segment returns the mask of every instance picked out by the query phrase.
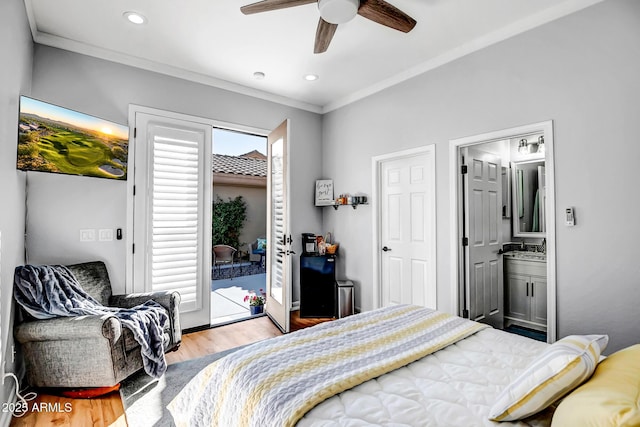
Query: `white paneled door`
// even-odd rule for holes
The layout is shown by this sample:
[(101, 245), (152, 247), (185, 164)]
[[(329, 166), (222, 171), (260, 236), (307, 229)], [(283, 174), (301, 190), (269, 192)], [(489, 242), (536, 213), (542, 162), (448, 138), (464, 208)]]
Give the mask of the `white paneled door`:
[(135, 127), (133, 197), (133, 261), (129, 277), (133, 282), (132, 290), (138, 292), (165, 291), (178, 291), (181, 296), (180, 314), (182, 327), (189, 328), (209, 324), (210, 286), (210, 258), (211, 248), (210, 167), (212, 128), (210, 124), (187, 120), (183, 117), (171, 117), (135, 112)]
[(290, 326), (291, 291), (291, 249), (292, 241), (289, 230), (288, 193), (288, 121), (285, 121), (268, 135), (268, 179), (267, 210), (269, 215), (267, 223), (268, 244), (267, 251), (267, 263), (269, 267), (267, 274), (267, 295), (266, 312), (282, 331), (289, 332)]
[(470, 319), (489, 324), (497, 328), (503, 328), (503, 289), (503, 262), (501, 252), (503, 243), (502, 232), (502, 178), (500, 157), (483, 151), (475, 147), (463, 148), (464, 163), (467, 167), (464, 176), (466, 245), (464, 249), (466, 259), (466, 277)]
[(383, 306), (406, 303), (436, 308), (435, 249), (435, 167), (433, 146), (429, 146), (426, 150), (408, 153), (401, 153), (380, 161), (378, 166), (379, 218), (379, 241), (381, 300)]

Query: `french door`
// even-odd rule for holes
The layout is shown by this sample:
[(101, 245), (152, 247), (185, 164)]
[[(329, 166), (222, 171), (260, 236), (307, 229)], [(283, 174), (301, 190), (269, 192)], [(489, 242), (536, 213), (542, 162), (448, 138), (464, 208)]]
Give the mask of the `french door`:
[[(129, 197), (134, 201), (128, 205), (128, 239), (132, 252), (127, 264), (127, 290), (131, 292), (178, 291), (181, 295), (181, 323), (185, 329), (210, 324), (211, 242), (211, 166), (212, 130), (214, 125), (220, 127), (220, 123), (180, 114), (133, 106), (130, 112), (130, 123), (135, 123), (134, 144), (129, 151), (133, 158), (134, 172), (128, 186)], [(267, 222), (268, 248), (267, 253), (267, 314), (284, 332), (288, 332), (291, 303), (291, 237), (289, 233), (288, 174), (288, 120), (268, 135)]]
[(289, 233), (288, 174), (288, 121), (285, 121), (268, 135), (268, 173), (267, 210), (268, 214), (267, 225), (268, 244), (267, 255), (267, 297), (266, 312), (283, 332), (289, 332), (290, 326), (291, 291), (291, 250), (292, 238)]
[(209, 189), (211, 178), (210, 157), (211, 159), (212, 124), (199, 122), (188, 116), (162, 112), (162, 116), (140, 111), (134, 111), (134, 177), (129, 187), (133, 199), (131, 216), (133, 220), (132, 229), (132, 262), (127, 277), (132, 283), (131, 290), (135, 292), (178, 291), (181, 296), (180, 314), (183, 327), (188, 328), (209, 324), (210, 296), (211, 246), (211, 195)]

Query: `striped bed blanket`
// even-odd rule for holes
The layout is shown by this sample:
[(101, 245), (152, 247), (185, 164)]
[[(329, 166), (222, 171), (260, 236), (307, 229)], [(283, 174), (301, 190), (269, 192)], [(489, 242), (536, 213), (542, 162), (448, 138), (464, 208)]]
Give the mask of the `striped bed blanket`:
[(321, 324), (286, 335), (253, 344), (213, 363), (196, 375), (168, 406), (177, 426), (247, 426), (274, 427), (293, 426), (305, 413), (324, 400), (371, 379), (406, 365), (443, 348), (488, 326), (426, 308), (407, 305), (396, 305)]

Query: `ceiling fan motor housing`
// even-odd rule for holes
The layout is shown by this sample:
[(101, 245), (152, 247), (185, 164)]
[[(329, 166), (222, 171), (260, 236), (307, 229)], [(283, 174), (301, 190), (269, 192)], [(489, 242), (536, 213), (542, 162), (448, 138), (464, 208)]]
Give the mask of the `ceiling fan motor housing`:
[(353, 19), (357, 14), (359, 8), (360, 2), (359, 0), (318, 0), (318, 6), (322, 19), (331, 24), (343, 24)]

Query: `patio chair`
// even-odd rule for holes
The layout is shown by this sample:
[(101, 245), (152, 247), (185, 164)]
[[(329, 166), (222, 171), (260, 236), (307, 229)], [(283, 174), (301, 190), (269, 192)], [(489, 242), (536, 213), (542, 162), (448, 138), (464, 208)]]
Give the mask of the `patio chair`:
[(256, 262), (260, 263), (263, 268), (265, 267), (264, 262), (266, 254), (266, 238), (263, 236), (257, 238), (254, 242), (248, 245), (249, 253), (249, 260), (252, 262)]
[(227, 245), (213, 245), (213, 262), (214, 268), (218, 268), (218, 274), (220, 274), (220, 267), (223, 265), (231, 265), (232, 272), (231, 276), (233, 276), (233, 271), (236, 249), (231, 246)]

